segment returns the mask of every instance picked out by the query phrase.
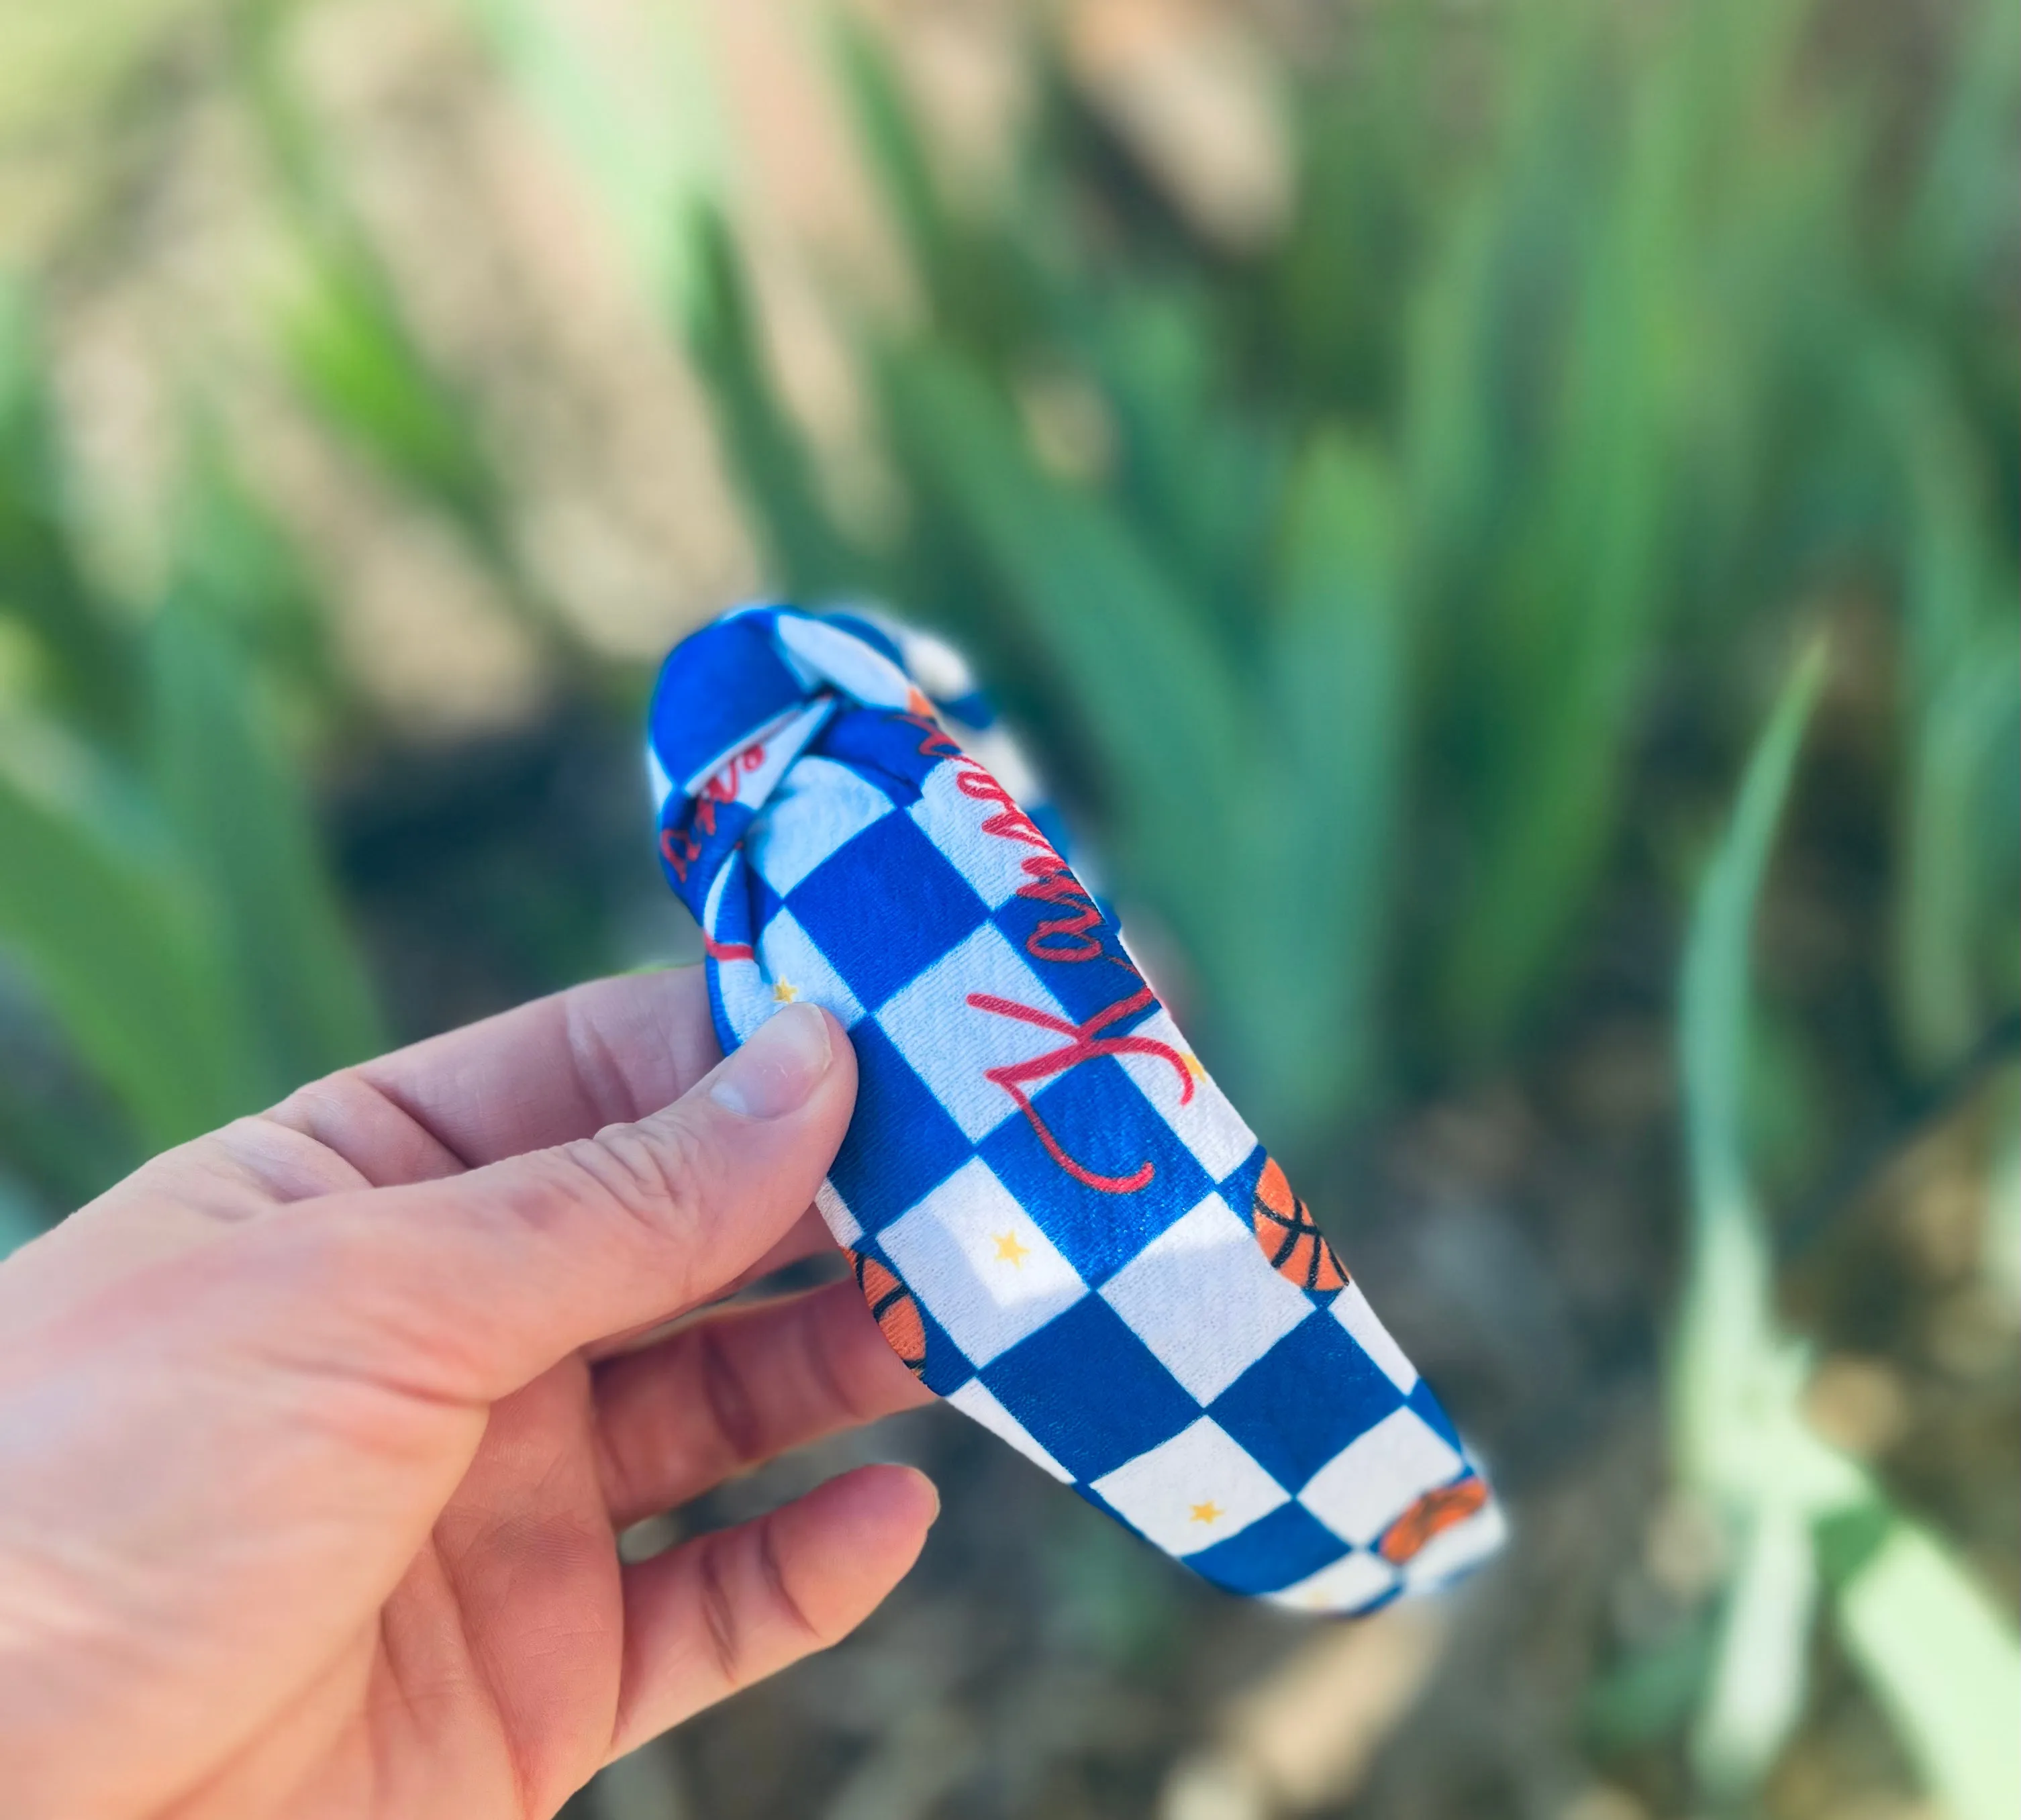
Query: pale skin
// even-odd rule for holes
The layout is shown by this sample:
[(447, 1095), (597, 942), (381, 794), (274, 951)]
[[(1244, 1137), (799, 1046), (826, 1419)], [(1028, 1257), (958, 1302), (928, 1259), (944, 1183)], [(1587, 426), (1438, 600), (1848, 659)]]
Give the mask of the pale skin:
[(341, 1073), (153, 1162), (0, 1266), (0, 1772), (11, 1820), (549, 1815), (605, 1762), (855, 1628), (912, 1566), (938, 1506), (932, 1486), (909, 1467), (861, 1467), (760, 1518), (624, 1565), (618, 1532), (788, 1447), (929, 1400), (879, 1337), (852, 1282), (674, 1320), (829, 1241), (809, 1206), (853, 1107), (855, 1065), (839, 1026), (809, 1005), (785, 1010), (728, 1062), (719, 1062), (698, 974), (674, 972), (596, 982)]

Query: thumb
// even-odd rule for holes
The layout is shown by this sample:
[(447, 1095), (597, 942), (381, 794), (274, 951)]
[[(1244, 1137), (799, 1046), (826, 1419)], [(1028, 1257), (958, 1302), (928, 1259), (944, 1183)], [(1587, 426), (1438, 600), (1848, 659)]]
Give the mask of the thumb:
[(780, 1011), (680, 1099), (648, 1118), (435, 1182), (322, 1198), (268, 1228), (279, 1252), (273, 1265), (300, 1280), (268, 1306), (319, 1310), (289, 1345), (333, 1344), (353, 1368), (366, 1363), (432, 1396), (487, 1401), (510, 1392), (576, 1349), (610, 1334), (665, 1320), (721, 1290), (769, 1250), (807, 1207), (847, 1127), (855, 1094), (855, 1059), (838, 1022), (818, 1007), (800, 1003)]

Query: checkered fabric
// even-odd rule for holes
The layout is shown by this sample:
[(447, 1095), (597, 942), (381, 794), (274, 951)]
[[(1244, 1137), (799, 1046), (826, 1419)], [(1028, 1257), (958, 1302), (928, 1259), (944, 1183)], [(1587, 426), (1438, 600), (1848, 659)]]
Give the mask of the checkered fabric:
[(796, 998), (825, 1006), (850, 1032), (861, 1078), (856, 1112), (818, 1203), (892, 1345), (932, 1389), (1096, 1505), (1222, 1587), (1315, 1611), (1361, 1612), (1472, 1567), (1498, 1545), (1502, 1519), (1451, 1423), (1124, 951), (1112, 916), (1065, 865), (1047, 813), (1021, 807), (1030, 784), (955, 654), (939, 642), (862, 617), (761, 606), (735, 612), (684, 641), (666, 661), (650, 711), (650, 759), (667, 875), (703, 927), (714, 1020), (726, 1049)]

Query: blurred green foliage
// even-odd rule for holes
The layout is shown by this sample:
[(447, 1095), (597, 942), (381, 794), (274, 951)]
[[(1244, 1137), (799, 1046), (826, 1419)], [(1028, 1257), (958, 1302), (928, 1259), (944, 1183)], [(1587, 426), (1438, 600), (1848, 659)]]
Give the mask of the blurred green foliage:
[[(712, 216), (698, 224), (688, 330), (785, 590), (813, 598), (871, 588), (966, 639), (1058, 754), (1109, 838), (1124, 893), (1153, 911), (1191, 963), (1207, 1051), (1284, 1143), (1305, 1148), (1385, 1092), (1506, 1054), (1549, 996), (1638, 839), (1652, 708), (1677, 712), (1711, 750), (1732, 749), (1778, 644), (1833, 608), (1870, 607), (1902, 656), (1892, 739), (1900, 838), (1894, 983), (1905, 1043), (1923, 1066), (1948, 1060), (2016, 991), (2016, 351), (2009, 298), (2016, 22), (2009, 6), (1961, 9), (1942, 76), (1910, 123), (1877, 71), (1821, 82), (1848, 14), (1801, 0), (1732, 0), (1637, 12), (1576, 0), (1459, 15), (1411, 5), (1353, 13), (1335, 53), (1293, 77), (1298, 204), (1282, 232), (1254, 253), (1216, 247), (1168, 207), (1057, 71), (1010, 191), (986, 209), (956, 206), (876, 42), (847, 33), (840, 59), (920, 297), (917, 321), (865, 333), (861, 361), (905, 506), (895, 533), (854, 537), (834, 514), (767, 373), (730, 233)], [(1082, 446), (1047, 430), (1065, 411)]]
[[(1274, 231), (1233, 249), (1178, 206), (1034, 27), (1037, 105), (997, 193), (958, 200), (879, 39), (841, 31), (836, 64), (905, 260), (913, 308), (855, 319), (857, 368), (895, 508), (872, 526), (851, 514), (781, 391), (734, 220), (708, 201), (654, 227), (671, 177), (642, 172), (535, 9), (484, 0), (505, 73), (560, 123), (634, 244), (672, 269), (675, 311), (779, 590), (811, 602), (872, 593), (966, 644), (1051, 761), (1218, 1072), (1276, 1146), (1323, 1164), (1354, 1124), (1533, 1059), (1557, 1025), (1606, 1008), (1585, 964), (1613, 906), (1667, 901), (1684, 926), (1696, 854), (1723, 825), (1688, 922), (1677, 1010), (1691, 1220), (1670, 1384), (1676, 1480), (1717, 1509), (1735, 1565), (1717, 1596), (1597, 1684), (1589, 1717), (1602, 1750), (1684, 1735), (1708, 1796), (1744, 1806), (1799, 1712), (1817, 1606), (1956, 1820), (1998, 1811), (2009, 1786), (1986, 1745), (2016, 1672), (2012, 1633), (1925, 1528), (1806, 1429), (1795, 1400), (1808, 1364), (1775, 1305), (1769, 1139), (1797, 1155), (1830, 1044), (1749, 980), (1748, 941), (1807, 721), (1841, 719), (1861, 763), (1829, 777), (1884, 833), (1884, 928), (1845, 986), (1884, 1006), (1892, 1086), (1925, 1090), (2015, 1013), (2021, 861), (2021, 344), (2014, 333), (2021, 15), (2007, 0), (1960, 0), (1941, 11), (1934, 67), (1901, 80), (1873, 9), (1816, 0), (1352, 8), (1285, 78), (1296, 200)], [(35, 1204), (0, 1177), (0, 1241), (137, 1159), (373, 1049), (384, 1028), (317, 820), (317, 759), (355, 708), (328, 647), (322, 589), (197, 414), (158, 586), (137, 599), (107, 582), (78, 507), (31, 307), (9, 293), (0, 356), (0, 1037), (40, 1021), (99, 1100), (54, 1087), (33, 1046), (0, 1050), (0, 1152)], [(232, 67), (298, 266), (273, 328), (275, 365), (333, 438), (460, 541), (559, 679), (605, 715), (644, 683), (588, 658), (534, 565), (472, 380), (431, 354), (279, 55), (289, 8), (233, 9)], [(1076, 1603), (1131, 1635), (1127, 1578), (1093, 1556)], [(1837, 680), (1804, 660), (1771, 707), (1790, 657), (1826, 628)]]
[(124, 1129), (112, 1141), (42, 1092), (45, 1081), (0, 1073), (0, 1116), (56, 1187), (102, 1185), (107, 1164), (172, 1145), (275, 1098), (302, 1080), (371, 1052), (383, 1038), (370, 985), (334, 899), (299, 760), (282, 728), (285, 683), (322, 670), (315, 610), (286, 543), (212, 449), (194, 457), (175, 516), (176, 544), (162, 597), (135, 612), (99, 582), (66, 496), (69, 472), (27, 307), (12, 297), (0, 332), (0, 631), (9, 672), (0, 717), (0, 952), (22, 970), (81, 1063), (111, 1096)]
[(1684, 960), (1679, 1032), (1693, 1210), (1688, 1275), (1673, 1373), (1673, 1434), (1681, 1483), (1705, 1495), (1723, 1520), (1735, 1560), (1709, 1660), (1691, 1745), (1695, 1767), (1707, 1793), (1728, 1807), (1755, 1793), (1801, 1714), (1813, 1617), (1821, 1592), (1829, 1592), (1848, 1647), (1952, 1820), (1998, 1820), (2021, 1806), (2021, 1760), (2011, 1748), (2011, 1716), (2021, 1705), (2021, 1645), (2012, 1624), (1926, 1531), (1899, 1511), (1859, 1465), (1815, 1436), (1801, 1410), (1811, 1356), (1779, 1330), (1770, 1232), (1751, 1181), (1742, 1109), (1749, 1088), (1749, 941), (1775, 832), (1823, 675), (1825, 650), (1814, 647), (1788, 682), (1748, 767), (1730, 824), (1701, 881)]

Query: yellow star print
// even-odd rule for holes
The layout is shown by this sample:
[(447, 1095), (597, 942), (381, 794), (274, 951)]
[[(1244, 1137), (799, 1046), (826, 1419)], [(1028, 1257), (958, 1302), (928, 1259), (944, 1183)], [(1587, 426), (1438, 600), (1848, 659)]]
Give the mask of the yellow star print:
[(1181, 1053), (1181, 1059), (1190, 1076), (1196, 1081), (1206, 1079), (1206, 1072), (1198, 1057), (1189, 1050)]
[(994, 1236), (996, 1248), (996, 1261), (1010, 1263), (1014, 1267), (1021, 1267), (1024, 1258), (1031, 1254), (1031, 1249), (1021, 1243), (1014, 1229)]
[(1211, 1498), (1190, 1506), (1190, 1520), (1210, 1525), (1225, 1513)]
[(775, 982), (773, 990), (773, 996), (776, 1002), (783, 1004), (789, 1004), (796, 1001), (799, 995), (798, 988), (788, 980), (782, 977)]

